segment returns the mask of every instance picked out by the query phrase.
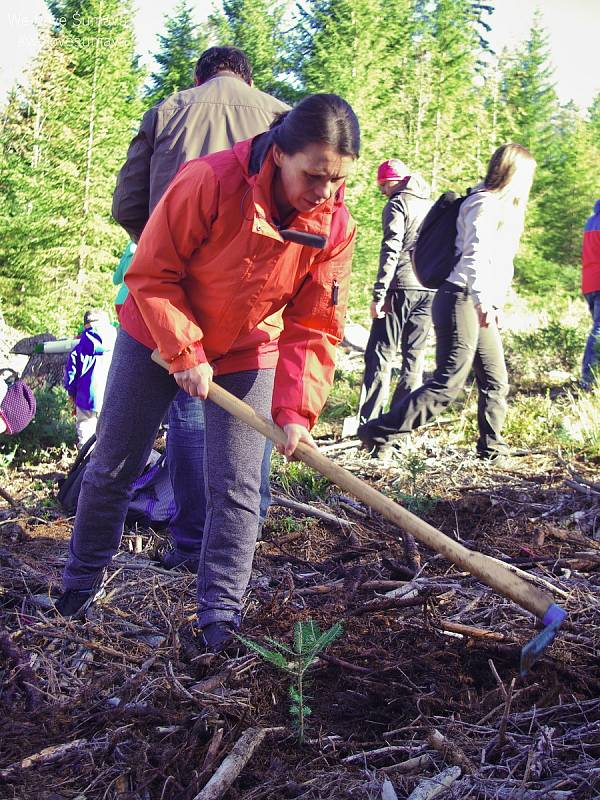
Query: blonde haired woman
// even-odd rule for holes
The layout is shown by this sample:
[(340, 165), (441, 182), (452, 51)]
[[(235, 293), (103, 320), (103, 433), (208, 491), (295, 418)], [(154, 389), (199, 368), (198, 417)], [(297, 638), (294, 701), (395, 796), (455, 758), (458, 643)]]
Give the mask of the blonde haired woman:
[(528, 150), (519, 144), (507, 143), (498, 148), (491, 158), (484, 181), (477, 185), (463, 202), (458, 215), (456, 245), (457, 263), (433, 300), (432, 315), (436, 338), (436, 367), (432, 378), (385, 414), (361, 426), (358, 433), (363, 443), (377, 455), (382, 455), (394, 441), (430, 420), (456, 399), (473, 367), (479, 392), (478, 405), (479, 438), (477, 444), (477, 456), (500, 463), (508, 450), (501, 434), (507, 410), (508, 380), (500, 331), (502, 310), (513, 275), (513, 262), (523, 229), (526, 206), (536, 164)]

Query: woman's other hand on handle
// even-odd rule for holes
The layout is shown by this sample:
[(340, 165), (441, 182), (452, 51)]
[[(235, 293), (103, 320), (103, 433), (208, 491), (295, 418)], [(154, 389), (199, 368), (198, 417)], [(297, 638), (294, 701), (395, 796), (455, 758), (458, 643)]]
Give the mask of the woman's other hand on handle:
[(287, 438), (285, 445), (277, 445), (277, 450), (289, 459), (293, 459), (294, 452), (298, 444), (302, 442), (312, 447), (316, 448), (317, 446), (308, 430), (304, 426), (294, 423), (290, 423), (283, 426), (283, 429), (286, 434)]

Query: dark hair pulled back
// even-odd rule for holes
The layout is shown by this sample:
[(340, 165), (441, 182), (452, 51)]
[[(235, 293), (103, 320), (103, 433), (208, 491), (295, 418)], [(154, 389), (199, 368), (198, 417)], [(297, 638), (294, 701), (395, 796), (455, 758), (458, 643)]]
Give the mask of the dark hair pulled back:
[(309, 144), (320, 143), (328, 145), (341, 155), (358, 157), (360, 149), (360, 129), (358, 120), (352, 108), (347, 101), (335, 94), (320, 93), (307, 96), (292, 109), (277, 116), (271, 126), (273, 140), (286, 155), (293, 155), (301, 151)]

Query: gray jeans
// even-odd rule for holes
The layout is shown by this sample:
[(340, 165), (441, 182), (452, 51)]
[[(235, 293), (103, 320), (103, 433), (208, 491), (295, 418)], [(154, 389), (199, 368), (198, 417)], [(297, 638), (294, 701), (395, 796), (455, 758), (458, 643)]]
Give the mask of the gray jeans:
[(467, 290), (446, 281), (436, 293), (432, 308), (432, 316), (436, 337), (436, 367), (432, 377), (398, 404), (392, 405), (389, 412), (365, 424), (361, 429), (365, 437), (377, 444), (384, 444), (417, 428), (433, 418), (457, 398), (473, 367), (478, 387), (478, 418), (479, 434), (477, 449), (479, 455), (486, 457), (505, 450), (506, 446), (501, 434), (507, 410), (508, 379), (500, 333), (495, 325), (480, 328), (472, 299)]
[[(142, 472), (162, 420), (178, 389), (173, 377), (149, 359), (151, 351), (121, 330), (118, 335), (97, 430), (97, 441), (83, 480), (64, 578), (65, 589), (91, 589), (118, 550), (133, 482)], [(214, 621), (227, 620), (239, 623), (242, 598), (250, 576), (259, 518), (261, 467), (266, 438), (207, 400), (204, 407), (206, 425), (204, 473), (207, 502), (207, 511), (198, 577), (199, 623), (204, 625)], [(250, 404), (260, 415), (269, 416), (275, 370), (254, 370), (216, 377), (214, 381)]]

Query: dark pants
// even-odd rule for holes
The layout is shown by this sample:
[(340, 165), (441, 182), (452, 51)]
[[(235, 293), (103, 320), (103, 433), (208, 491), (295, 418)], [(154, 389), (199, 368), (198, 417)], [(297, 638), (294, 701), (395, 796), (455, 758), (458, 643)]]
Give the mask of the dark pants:
[[(64, 588), (85, 590), (94, 586), (119, 547), (132, 484), (144, 467), (160, 424), (178, 389), (173, 377), (151, 360), (151, 351), (120, 330), (118, 336), (97, 431), (97, 441), (83, 480), (64, 578)], [(265, 449), (265, 438), (207, 400), (204, 405), (205, 429), (204, 470), (207, 506), (198, 576), (199, 619), (201, 626), (217, 620), (239, 621), (242, 597), (249, 579), (258, 526), (260, 500), (261, 466)], [(214, 381), (247, 402), (260, 414), (269, 416), (275, 370), (255, 370), (217, 377)]]
[(400, 374), (393, 395), (391, 405), (397, 405), (421, 384), (422, 380), (425, 344), (431, 323), (432, 292), (406, 289), (393, 292), (388, 299), (391, 305), (390, 311), (382, 318), (373, 320), (365, 354), (365, 371), (361, 393), (359, 417), (361, 424), (376, 417), (382, 413), (388, 399), (392, 361), (400, 350), (402, 358)]
[(445, 282), (435, 295), (432, 307), (432, 316), (436, 337), (436, 367), (432, 378), (398, 404), (392, 406), (389, 412), (363, 426), (360, 431), (361, 437), (382, 445), (417, 428), (432, 419), (457, 398), (473, 367), (479, 392), (478, 403), (479, 438), (476, 447), (480, 456), (487, 457), (506, 450), (501, 434), (507, 410), (508, 381), (501, 338), (496, 325), (480, 328), (472, 299), (465, 288)]

